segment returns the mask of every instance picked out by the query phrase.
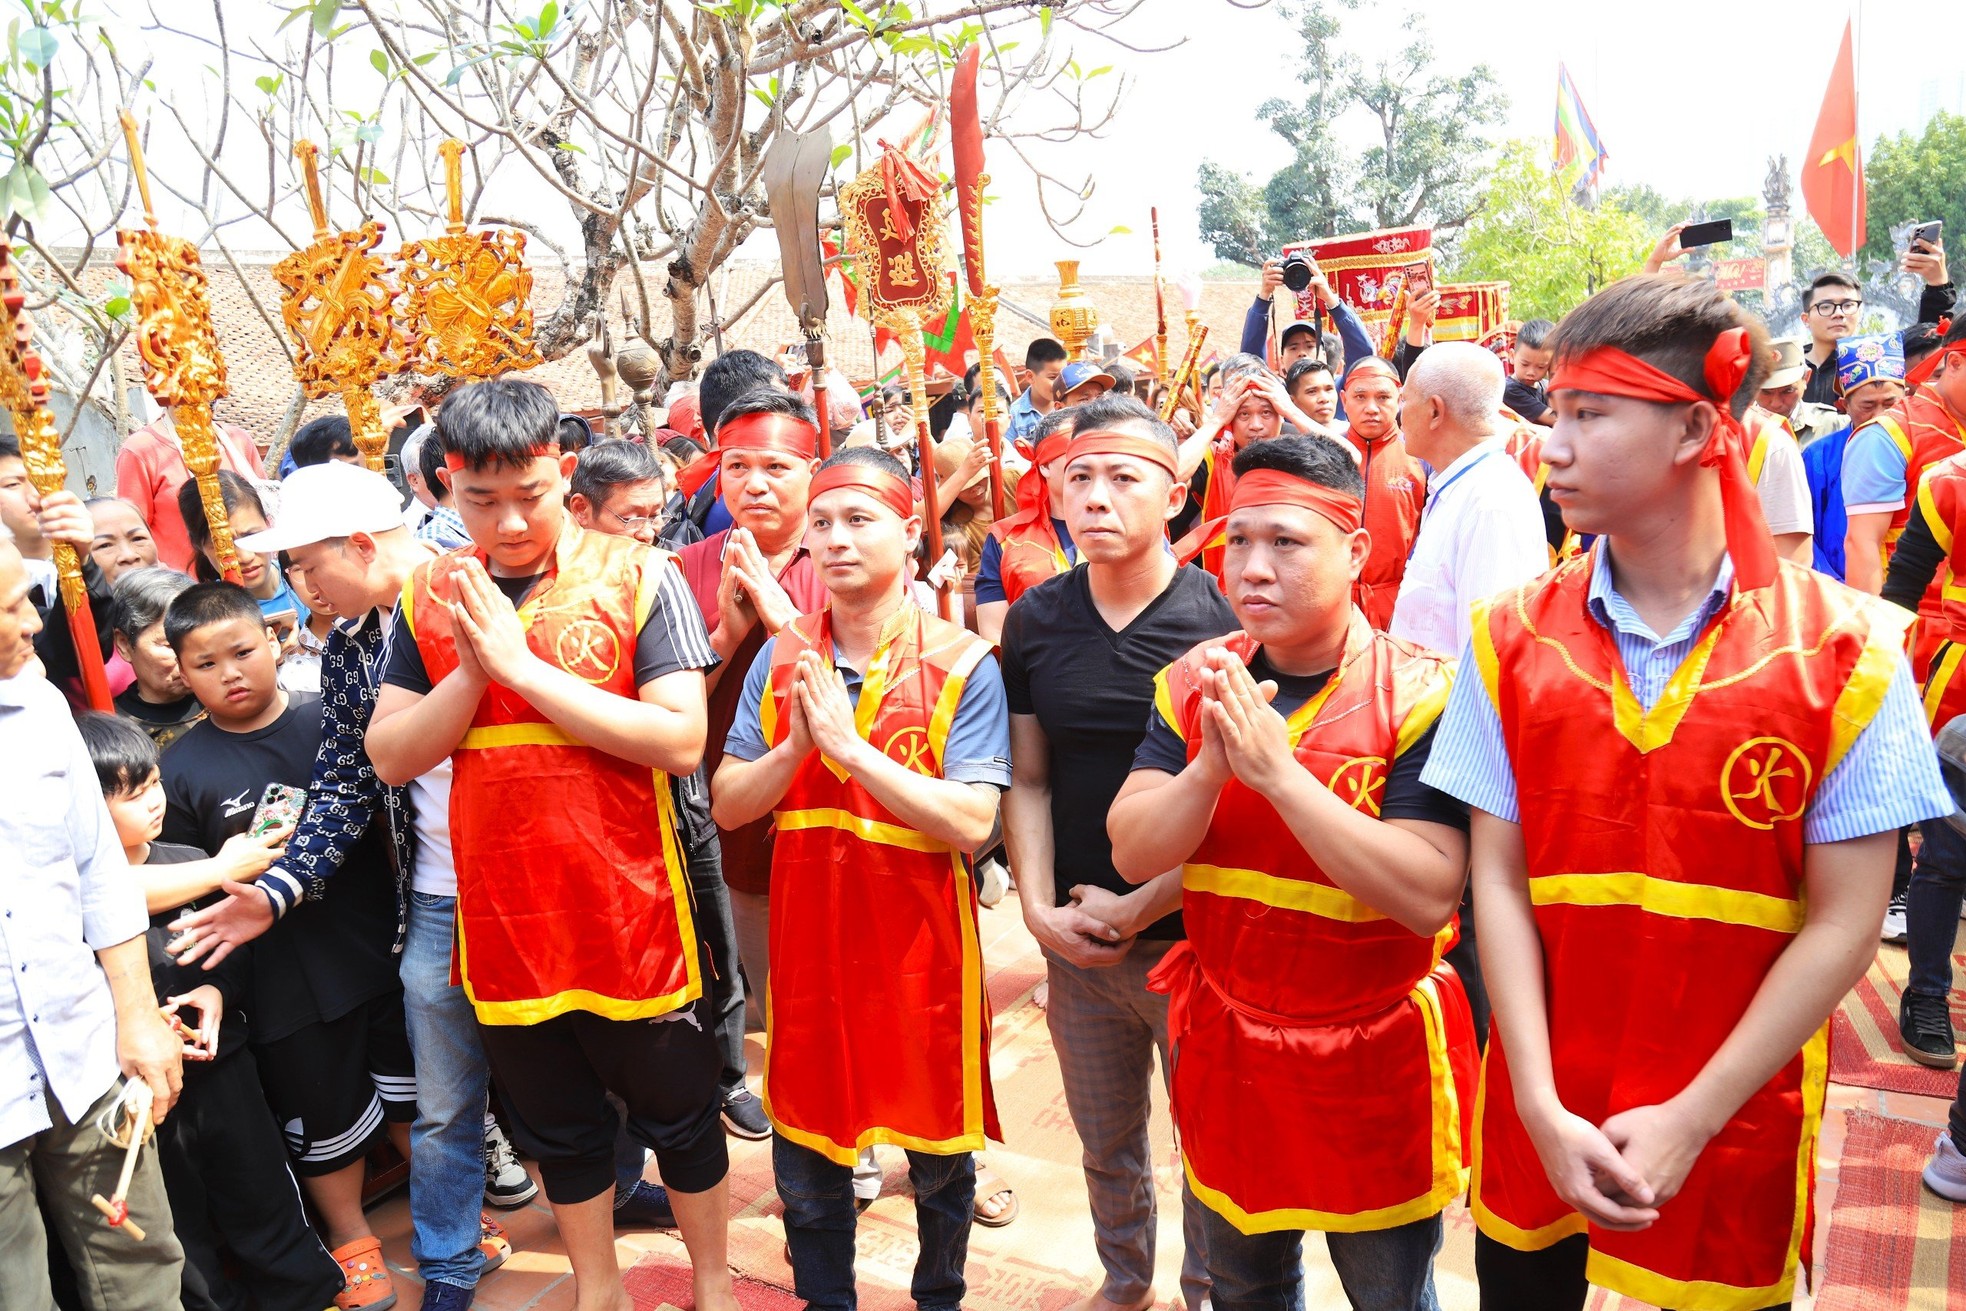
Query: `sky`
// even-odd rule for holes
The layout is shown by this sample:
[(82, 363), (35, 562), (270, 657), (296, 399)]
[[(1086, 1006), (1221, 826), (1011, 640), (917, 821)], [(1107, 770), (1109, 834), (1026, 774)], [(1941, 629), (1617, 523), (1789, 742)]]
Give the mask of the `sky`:
[[(1629, 0), (1490, 6), (1459, 0), (1388, 0), (1345, 17), (1341, 45), (1370, 59), (1404, 45), (1403, 20), (1412, 13), (1427, 25), (1443, 71), (1487, 63), (1510, 104), (1500, 135), (1550, 140), (1558, 62), (1566, 62), (1610, 155), (1607, 184), (1647, 183), (1667, 194), (1716, 198), (1760, 193), (1770, 155), (1787, 154), (1792, 177), (1802, 158), (1851, 4), (1845, 0), (1783, 0), (1779, 5), (1715, 5), (1698, 12)], [(1090, 172), (1095, 192), (1069, 246), (1049, 229), (1035, 204), (1032, 179), (1002, 145), (986, 146), (995, 202), (985, 211), (991, 271), (1001, 277), (1047, 274), (1054, 259), (1079, 258), (1084, 275), (1140, 275), (1152, 267), (1148, 209), (1159, 206), (1166, 273), (1205, 270), (1219, 261), (1196, 235), (1196, 169), (1205, 158), (1263, 181), (1288, 159), (1285, 145), (1255, 118), (1264, 100), (1301, 94), (1292, 60), (1302, 50), (1279, 12), (1223, 0), (1147, 0), (1117, 31), (1135, 47), (1175, 47), (1163, 53), (1133, 53), (1095, 36), (1077, 34), (1075, 52), (1084, 68), (1107, 64), (1128, 82), (1120, 115), (1104, 137), (1036, 147), (1047, 166), (1075, 181)], [(1868, 0), (1857, 7), (1861, 137), (1918, 128), (1935, 107), (1966, 113), (1966, 73), (1955, 54), (1966, 47), (1966, 4)], [(150, 33), (158, 95), (193, 104), (209, 93), (208, 52)], [(506, 170), (515, 194), (487, 196), (485, 211), (537, 215), (563, 239), (573, 236), (569, 212), (516, 165)], [(271, 32), (287, 7), (272, 0), (223, 0), (234, 35)], [(153, 168), (196, 169), (153, 135)], [(1371, 127), (1362, 116), (1341, 126), (1341, 138), (1365, 147)], [(775, 258), (775, 240), (766, 233), (743, 249), (745, 258)], [(141, 23), (141, 0), (109, 0), (108, 11)], [(241, 229), (230, 238), (236, 250), (273, 246)], [(188, 227), (159, 196), (166, 227)], [(957, 0), (930, 0), (919, 8), (951, 11)], [(242, 132), (243, 150), (259, 144)], [(306, 230), (296, 214), (289, 230)]]

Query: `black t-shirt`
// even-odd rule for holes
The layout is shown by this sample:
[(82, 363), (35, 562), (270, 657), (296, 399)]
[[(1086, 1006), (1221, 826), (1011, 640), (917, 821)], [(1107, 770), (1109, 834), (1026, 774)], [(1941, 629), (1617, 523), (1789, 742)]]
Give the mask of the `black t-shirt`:
[[(392, 947), (397, 923), (396, 891), (386, 824), (372, 824), (350, 850), (327, 898), (304, 901), (285, 914), (255, 945), (255, 966), (247, 1008), (252, 1012), (255, 1040), (264, 1043), (288, 1036), (311, 1023), (336, 1019), (400, 986)], [(216, 853), (228, 838), (248, 830), (262, 794), (269, 782), (307, 788), (322, 738), (321, 701), (315, 694), (289, 694), (289, 708), (270, 725), (251, 733), (229, 733), (208, 720), (191, 727), (160, 759), (167, 802), (162, 838)]]
[[(1200, 643), (1235, 629), (1234, 613), (1212, 577), (1197, 567), (1179, 567), (1167, 589), (1121, 632), (1110, 630), (1093, 605), (1086, 568), (1059, 575), (1024, 593), (1007, 613), (1003, 634), (1002, 667), (1009, 713), (1035, 715), (1049, 740), (1057, 905), (1067, 904), (1072, 886), (1085, 883), (1122, 894), (1134, 890), (1113, 868), (1106, 816), (1130, 770), (1154, 696), (1154, 678), (1158, 671)], [(1183, 937), (1178, 911), (1149, 926), (1141, 936), (1160, 940)]]
[[(700, 613), (679, 570), (665, 569), (657, 579), (662, 594), (637, 635), (634, 670), (638, 688), (670, 673), (692, 668), (708, 670), (717, 664)], [(389, 642), (389, 658), (382, 682), (427, 695), (433, 688), (416, 641), (399, 608)], [(516, 607), (521, 606), (544, 574), (517, 578), (495, 577), (491, 579)]]
[(1510, 377), (1505, 384), (1504, 404), (1523, 418), (1532, 422), (1539, 421), (1549, 410), (1548, 402), (1540, 389)]
[[(1434, 741), (1437, 722), (1396, 759), (1386, 781), (1379, 818), (1431, 821), (1467, 831), (1470, 823), (1465, 805), (1420, 781)], [(1178, 775), (1187, 765), (1186, 744), (1155, 711), (1150, 710), (1146, 731), (1133, 760), (1133, 769), (1152, 769)], [(1287, 718), (1317, 695), (1330, 679), (1331, 671), (1309, 676), (1286, 676), (1272, 669), (1260, 648), (1248, 666), (1255, 681), (1275, 681), (1279, 687), (1271, 707)]]
[[(205, 970), (202, 960), (186, 966), (168, 953), (167, 944), (174, 936), (167, 926), (185, 912), (212, 905), (225, 895), (221, 891), (151, 916), (146, 936), (149, 962), (155, 993), (160, 1004), (205, 984), (216, 985), (224, 999), (217, 1058), (223, 1060), (245, 1047), (250, 1036), (245, 1005), (250, 987), (253, 944), (233, 950), (216, 968)], [(158, 841), (150, 843), (145, 866), (172, 865), (204, 860), (209, 854), (194, 847)], [(188, 1061), (184, 1065), (187, 1079), (197, 1078), (196, 1072), (208, 1063)], [(185, 1015), (186, 1028), (197, 1028), (196, 1019)]]
[(189, 692), (182, 698), (166, 703), (151, 703), (143, 699), (137, 685), (133, 684), (112, 700), (117, 712), (134, 721), (149, 735), (160, 752), (174, 742), (189, 726), (204, 718), (204, 708)]

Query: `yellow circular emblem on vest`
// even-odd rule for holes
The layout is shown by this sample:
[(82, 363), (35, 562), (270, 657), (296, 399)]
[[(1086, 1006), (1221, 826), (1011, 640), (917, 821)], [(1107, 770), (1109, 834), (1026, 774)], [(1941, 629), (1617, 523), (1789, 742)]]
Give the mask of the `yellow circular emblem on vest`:
[(559, 665), (568, 672), (592, 684), (601, 684), (611, 678), (618, 668), (620, 657), (620, 641), (612, 629), (597, 620), (582, 618), (569, 622), (555, 637), (555, 652)]
[(912, 771), (925, 775), (935, 774), (930, 738), (927, 732), (919, 726), (904, 726), (896, 731), (882, 748), (885, 755)]
[(1348, 759), (1331, 777), (1327, 786), (1334, 795), (1351, 807), (1376, 817), (1380, 816), (1387, 775), (1385, 758), (1373, 756)]
[(1753, 829), (1770, 830), (1778, 823), (1798, 819), (1806, 810), (1814, 768), (1798, 746), (1782, 738), (1763, 736), (1746, 740), (1729, 755), (1721, 774), (1721, 796), (1730, 814)]

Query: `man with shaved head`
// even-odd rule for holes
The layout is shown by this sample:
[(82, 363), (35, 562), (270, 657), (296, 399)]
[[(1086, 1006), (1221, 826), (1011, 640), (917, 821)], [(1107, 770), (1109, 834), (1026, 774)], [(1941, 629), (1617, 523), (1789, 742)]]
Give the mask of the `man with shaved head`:
[(1399, 425), (1408, 453), (1429, 466), (1426, 504), (1388, 629), (1393, 635), (1440, 652), (1458, 652), (1466, 642), (1473, 602), (1537, 578), (1548, 566), (1539, 502), (1531, 484), (1502, 448), (1508, 433), (1500, 418), (1505, 379), (1499, 359), (1488, 350), (1464, 341), (1435, 344), (1415, 362), (1401, 391)]

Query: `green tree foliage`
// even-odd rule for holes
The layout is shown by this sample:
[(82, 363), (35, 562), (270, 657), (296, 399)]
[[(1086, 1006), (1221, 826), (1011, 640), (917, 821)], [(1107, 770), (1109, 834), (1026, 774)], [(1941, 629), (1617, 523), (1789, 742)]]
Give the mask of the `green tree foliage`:
[(1609, 195), (1592, 210), (1577, 205), (1550, 169), (1547, 142), (1516, 140), (1507, 143), (1487, 175), (1487, 188), (1459, 243), (1459, 258), (1450, 276), (1453, 281), (1508, 281), (1511, 285), (1509, 309), (1512, 318), (1559, 317), (1608, 282), (1637, 271), (1657, 237), (1652, 225)]
[(1868, 196), (1868, 239), (1862, 251), (1864, 266), (1874, 259), (1895, 263), (1898, 256), (1890, 231), (1894, 226), (1937, 219), (1944, 222), (1944, 242), (1954, 274), (1966, 266), (1966, 117), (1940, 111), (1916, 137), (1909, 132), (1879, 138), (1864, 161)]
[[(1370, 63), (1342, 47), (1340, 13), (1358, 8), (1358, 0), (1287, 0), (1279, 6), (1303, 46), (1294, 61), (1305, 90), (1302, 100), (1271, 99), (1260, 108), (1258, 117), (1292, 149), (1292, 160), (1261, 186), (1215, 164), (1203, 164), (1197, 182), (1204, 196), (1202, 234), (1221, 258), (1249, 263), (1289, 242), (1374, 228), (1422, 225), (1449, 232), (1469, 222), (1479, 190), (1481, 162), (1492, 144), (1486, 132), (1500, 121), (1507, 105), (1490, 70), (1481, 64), (1455, 77), (1439, 71), (1423, 21), (1412, 14), (1405, 20), (1406, 44)], [(1349, 120), (1366, 131), (1341, 137), (1340, 123)], [(1256, 220), (1259, 234), (1252, 250), (1249, 223)]]

